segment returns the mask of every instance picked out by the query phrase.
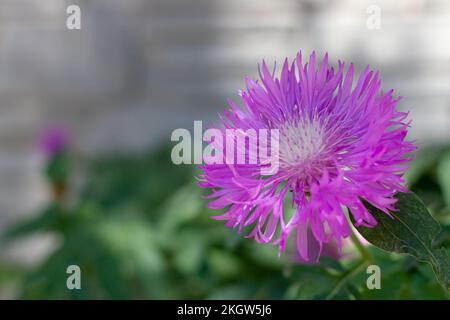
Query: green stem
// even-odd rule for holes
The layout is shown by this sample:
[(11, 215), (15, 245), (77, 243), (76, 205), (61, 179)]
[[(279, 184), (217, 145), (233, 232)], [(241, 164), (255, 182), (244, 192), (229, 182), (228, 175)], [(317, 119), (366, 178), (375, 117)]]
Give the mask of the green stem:
[(353, 225), (350, 218), (347, 216), (348, 221), (350, 230), (350, 239), (351, 239), (362, 258), (362, 261), (352, 269), (345, 273), (332, 291), (326, 298), (327, 300), (331, 299), (338, 294), (344, 285), (354, 276), (360, 272), (368, 265), (373, 264), (375, 260), (365, 246), (361, 242), (358, 237), (353, 228)]
[(353, 269), (349, 270), (339, 281), (334, 288), (326, 298), (326, 300), (330, 300), (339, 293), (344, 285), (354, 276), (360, 272), (367, 266), (368, 262), (364, 259), (362, 262)]
[(346, 215), (347, 221), (349, 225), (350, 233), (350, 238), (353, 243), (360, 254), (362, 258), (370, 264), (371, 264), (375, 261), (370, 253), (367, 249), (361, 242), (355, 232), (352, 221), (351, 222), (350, 213), (348, 209), (347, 208)]
[(351, 226), (350, 228), (350, 238), (361, 255), (363, 259), (367, 262), (371, 264), (375, 261), (374, 260), (372, 256), (367, 249), (361, 242), (357, 236)]

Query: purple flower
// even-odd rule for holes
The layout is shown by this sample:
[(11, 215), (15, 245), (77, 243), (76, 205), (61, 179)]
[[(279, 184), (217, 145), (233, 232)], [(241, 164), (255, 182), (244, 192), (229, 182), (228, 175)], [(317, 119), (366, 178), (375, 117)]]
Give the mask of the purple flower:
[[(363, 205), (363, 199), (389, 215), (389, 210), (395, 210), (394, 193), (407, 191), (402, 177), (415, 147), (411, 142), (405, 140), (409, 123), (405, 120), (409, 114), (395, 110), (399, 99), (393, 97), (393, 90), (381, 92), (379, 75), (366, 67), (354, 83), (354, 67), (352, 63), (344, 72), (344, 62), (339, 62), (336, 70), (328, 65), (328, 54), (320, 65), (316, 67), (316, 54), (312, 54), (308, 62), (303, 65), (301, 53), (297, 53), (295, 61), (290, 64), (285, 59), (279, 79), (269, 71), (264, 61), (259, 71), (260, 81), (246, 77), (246, 90), (240, 93), (244, 108), (240, 108), (229, 100), (230, 108), (220, 116), (219, 128), (250, 129), (279, 129), (279, 171), (269, 176), (262, 176), (260, 169), (265, 164), (207, 164), (200, 166), (199, 185), (211, 190), (209, 207), (215, 209), (227, 209), (225, 213), (213, 218), (226, 221), (226, 226), (236, 228), (241, 232), (244, 227), (252, 229), (247, 236), (261, 243), (273, 243), (279, 246), (280, 253), (284, 250), (288, 236), (295, 232), (297, 249), (302, 259), (309, 260), (308, 245), (308, 229), (319, 244), (319, 254), (325, 244), (335, 244), (341, 251), (343, 239), (349, 236), (350, 228), (343, 208), (348, 207), (357, 226), (373, 227), (378, 223)], [(248, 158), (253, 157), (254, 149), (247, 147), (244, 152)]]
[(39, 147), (42, 152), (49, 156), (55, 155), (57, 153), (62, 151), (66, 148), (69, 141), (68, 133), (65, 127), (59, 126), (52, 126), (47, 128), (46, 128), (40, 136), (39, 141)]
[(300, 264), (313, 264), (319, 260), (320, 256), (325, 256), (337, 261), (345, 257), (339, 249), (334, 241), (330, 241), (329, 243), (324, 243), (322, 247), (319, 242), (315, 238), (310, 227), (307, 232), (307, 240), (308, 246), (307, 250), (308, 254), (307, 260), (299, 254), (298, 250), (294, 250), (294, 248), (286, 250), (286, 253), (292, 262)]

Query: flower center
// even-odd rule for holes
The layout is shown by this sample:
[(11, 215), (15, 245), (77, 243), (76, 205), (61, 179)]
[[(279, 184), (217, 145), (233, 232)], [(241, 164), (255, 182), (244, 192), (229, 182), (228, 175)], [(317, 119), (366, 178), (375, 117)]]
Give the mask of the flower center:
[(321, 125), (317, 119), (310, 120), (305, 118), (295, 121), (288, 121), (279, 128), (279, 132), (280, 140), (279, 145), (280, 167), (288, 170), (293, 169), (303, 171), (306, 169), (311, 169), (315, 171), (320, 168), (315, 168), (320, 161), (322, 155), (325, 149), (325, 130), (322, 124)]

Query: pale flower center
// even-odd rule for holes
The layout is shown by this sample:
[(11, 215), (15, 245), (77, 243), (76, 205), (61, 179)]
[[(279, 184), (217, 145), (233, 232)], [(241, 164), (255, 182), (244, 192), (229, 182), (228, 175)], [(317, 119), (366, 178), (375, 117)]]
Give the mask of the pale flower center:
[(323, 125), (320, 124), (318, 120), (302, 119), (296, 121), (289, 121), (287, 122), (279, 128), (280, 144), (279, 142), (280, 167), (287, 169), (305, 169), (309, 168), (319, 161), (320, 162), (321, 155), (325, 149), (325, 137)]

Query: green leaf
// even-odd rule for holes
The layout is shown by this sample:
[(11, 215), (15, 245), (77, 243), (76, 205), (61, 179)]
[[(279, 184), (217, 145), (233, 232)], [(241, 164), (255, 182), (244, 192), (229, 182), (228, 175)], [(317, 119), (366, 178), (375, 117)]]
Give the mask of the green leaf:
[(209, 300), (233, 300), (237, 299), (246, 300), (251, 299), (253, 291), (251, 287), (242, 283), (243, 284), (224, 286), (226, 287), (219, 287), (212, 292), (207, 298)]
[(35, 233), (48, 231), (53, 230), (61, 229), (61, 227), (65, 222), (65, 212), (62, 212), (60, 207), (56, 205), (51, 205), (39, 214), (23, 221), (13, 226), (2, 235), (1, 239), (7, 241), (14, 240), (31, 235)]
[(284, 299), (299, 299), (303, 300), (318, 299), (323, 299), (327, 298), (332, 299), (348, 299), (348, 282), (347, 276), (343, 273), (331, 273), (317, 265), (297, 265), (289, 277), (291, 285), (286, 292)]
[(395, 197), (399, 200), (396, 204), (397, 212), (391, 212), (392, 218), (385, 213), (369, 204), (365, 203), (366, 207), (379, 223), (375, 228), (357, 227), (358, 230), (365, 239), (374, 245), (386, 251), (400, 253), (406, 253), (414, 256), (417, 260), (427, 262), (431, 264), (438, 280), (445, 288), (450, 289), (450, 261), (445, 248), (437, 248), (435, 245), (435, 240), (441, 229), (439, 223), (432, 217), (423, 203), (413, 192), (407, 193), (398, 193)]
[(164, 214), (161, 214), (160, 226), (162, 230), (173, 230), (187, 222), (188, 222), (196, 218), (202, 211), (204, 204), (201, 198), (201, 193), (199, 188), (194, 185), (187, 185), (176, 191), (174, 193), (162, 206), (161, 211)]
[(450, 207), (450, 152), (447, 152), (439, 163), (437, 167), (437, 179), (442, 190), (444, 198), (448, 207)]

